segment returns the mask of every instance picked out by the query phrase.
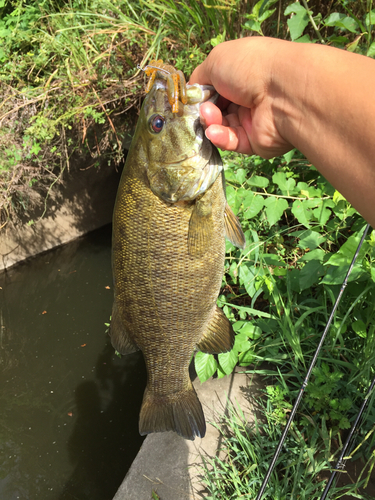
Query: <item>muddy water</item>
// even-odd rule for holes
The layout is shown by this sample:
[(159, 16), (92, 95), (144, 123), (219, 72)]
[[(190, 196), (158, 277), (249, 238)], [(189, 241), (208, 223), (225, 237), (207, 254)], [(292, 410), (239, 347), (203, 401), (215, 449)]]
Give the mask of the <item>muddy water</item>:
[(111, 500), (124, 477), (142, 442), (137, 429), (138, 415), (146, 379), (142, 356), (137, 354), (118, 358), (111, 347), (105, 332), (112, 305), (112, 282), (110, 260), (110, 227), (105, 227), (73, 243), (45, 254), (0, 275), (0, 500)]

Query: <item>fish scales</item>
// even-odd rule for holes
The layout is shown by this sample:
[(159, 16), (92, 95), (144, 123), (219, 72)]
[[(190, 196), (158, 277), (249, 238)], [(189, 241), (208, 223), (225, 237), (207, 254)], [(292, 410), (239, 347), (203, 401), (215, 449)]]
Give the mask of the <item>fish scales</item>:
[[(173, 162), (163, 162), (163, 151), (158, 150), (159, 164), (153, 167), (158, 176), (159, 168), (164, 168), (167, 185), (160, 184), (159, 177), (153, 192), (154, 177), (150, 176), (150, 150), (154, 136), (144, 132), (153, 110), (164, 112), (166, 122), (178, 125), (180, 117), (171, 113), (166, 89), (154, 87), (149, 95), (149, 113), (145, 102), (127, 159), (117, 196), (113, 222), (113, 270), (115, 285), (115, 298), (111, 323), (112, 344), (123, 354), (140, 349), (144, 355), (148, 377), (140, 417), (140, 434), (172, 430), (189, 439), (205, 434), (205, 423), (202, 408), (191, 383), (188, 370), (194, 349), (200, 348), (206, 352), (222, 352), (230, 349), (233, 343), (233, 332), (229, 322), (215, 305), (221, 286), (225, 253), (225, 219), (228, 209), (222, 175), (216, 174), (207, 190), (195, 198), (170, 202), (173, 182), (182, 182), (175, 173), (169, 178), (168, 170)], [(182, 153), (189, 146), (183, 142), (189, 122), (183, 122), (181, 127), (160, 139), (164, 149), (179, 139), (178, 156), (178, 167), (187, 160)], [(210, 228), (208, 247), (204, 231), (199, 230), (201, 224)], [(203, 161), (204, 167), (212, 156), (219, 158), (210, 150), (209, 158)], [(195, 240), (193, 235), (196, 219), (198, 230)], [(159, 195), (160, 187), (168, 193), (162, 193), (168, 201)], [(184, 177), (189, 168), (185, 166), (183, 170)], [(193, 252), (195, 245), (200, 251)], [(182, 189), (180, 183), (177, 192)]]

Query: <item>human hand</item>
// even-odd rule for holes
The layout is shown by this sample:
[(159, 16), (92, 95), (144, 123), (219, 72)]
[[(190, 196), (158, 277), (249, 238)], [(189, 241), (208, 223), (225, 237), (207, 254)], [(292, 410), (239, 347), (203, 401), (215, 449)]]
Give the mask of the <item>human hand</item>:
[(276, 99), (284, 99), (279, 85), (273, 86), (275, 58), (280, 49), (280, 43), (284, 52), (288, 49), (288, 43), (280, 40), (258, 37), (249, 37), (220, 44), (214, 48), (204, 62), (194, 70), (189, 83), (209, 84), (214, 86), (221, 96), (217, 106), (211, 103), (201, 104), (201, 121), (206, 128), (206, 135), (218, 148), (249, 154), (257, 154), (268, 159), (285, 153), (294, 147), (279, 133), (275, 118), (280, 118), (274, 105)]

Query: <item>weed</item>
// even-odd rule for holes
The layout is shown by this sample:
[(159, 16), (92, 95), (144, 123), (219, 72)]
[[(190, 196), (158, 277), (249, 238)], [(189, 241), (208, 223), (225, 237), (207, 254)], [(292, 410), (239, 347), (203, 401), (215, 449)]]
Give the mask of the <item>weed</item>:
[[(202, 472), (208, 493), (206, 498), (210, 500), (250, 500), (255, 498), (265, 475), (282, 432), (282, 426), (275, 424), (274, 416), (275, 408), (269, 399), (266, 405), (258, 400), (258, 408), (262, 415), (261, 420), (254, 416), (254, 423), (249, 423), (240, 409), (230, 406), (228, 416), (221, 417), (219, 424), (212, 424), (219, 429), (223, 439), (222, 451), (227, 458), (223, 460), (218, 457), (212, 458), (202, 457), (203, 461)], [(309, 500), (319, 500), (326, 484), (321, 475), (330, 467), (328, 460), (333, 440), (327, 435), (327, 450), (323, 449), (323, 445), (317, 428), (309, 432), (309, 441), (305, 439), (303, 426), (294, 424), (271, 477), (264, 498), (285, 500), (291, 498), (297, 498)], [(338, 498), (353, 493), (356, 498), (365, 499), (358, 491), (358, 486), (364, 486), (366, 479), (360, 479), (360, 484), (331, 489), (332, 498)]]

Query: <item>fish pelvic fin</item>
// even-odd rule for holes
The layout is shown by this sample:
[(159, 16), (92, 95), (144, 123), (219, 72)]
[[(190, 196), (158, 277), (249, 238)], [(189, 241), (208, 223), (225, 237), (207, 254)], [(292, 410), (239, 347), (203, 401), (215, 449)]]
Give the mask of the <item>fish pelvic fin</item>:
[(214, 233), (214, 223), (212, 215), (212, 202), (204, 196), (195, 203), (189, 222), (188, 239), (188, 253), (193, 257), (202, 257), (208, 249)]
[(228, 240), (234, 245), (239, 248), (244, 249), (246, 245), (245, 235), (244, 234), (241, 226), (239, 221), (227, 203), (226, 205), (224, 215), (224, 223), (225, 235)]
[(194, 440), (196, 436), (203, 438), (206, 431), (206, 424), (201, 404), (193, 387), (189, 379), (189, 385), (186, 390), (167, 395), (159, 395), (146, 388), (140, 413), (139, 426), (140, 435), (144, 435), (155, 432), (174, 431), (185, 439)]
[(124, 355), (132, 353), (138, 351), (139, 349), (135, 342), (131, 338), (126, 330), (121, 317), (116, 300), (113, 305), (110, 325), (109, 334), (111, 338), (112, 345), (119, 353)]
[(198, 350), (210, 354), (215, 354), (227, 352), (231, 350), (234, 344), (235, 336), (232, 326), (228, 319), (220, 308), (216, 306), (213, 317), (209, 324), (206, 332), (197, 346)]

